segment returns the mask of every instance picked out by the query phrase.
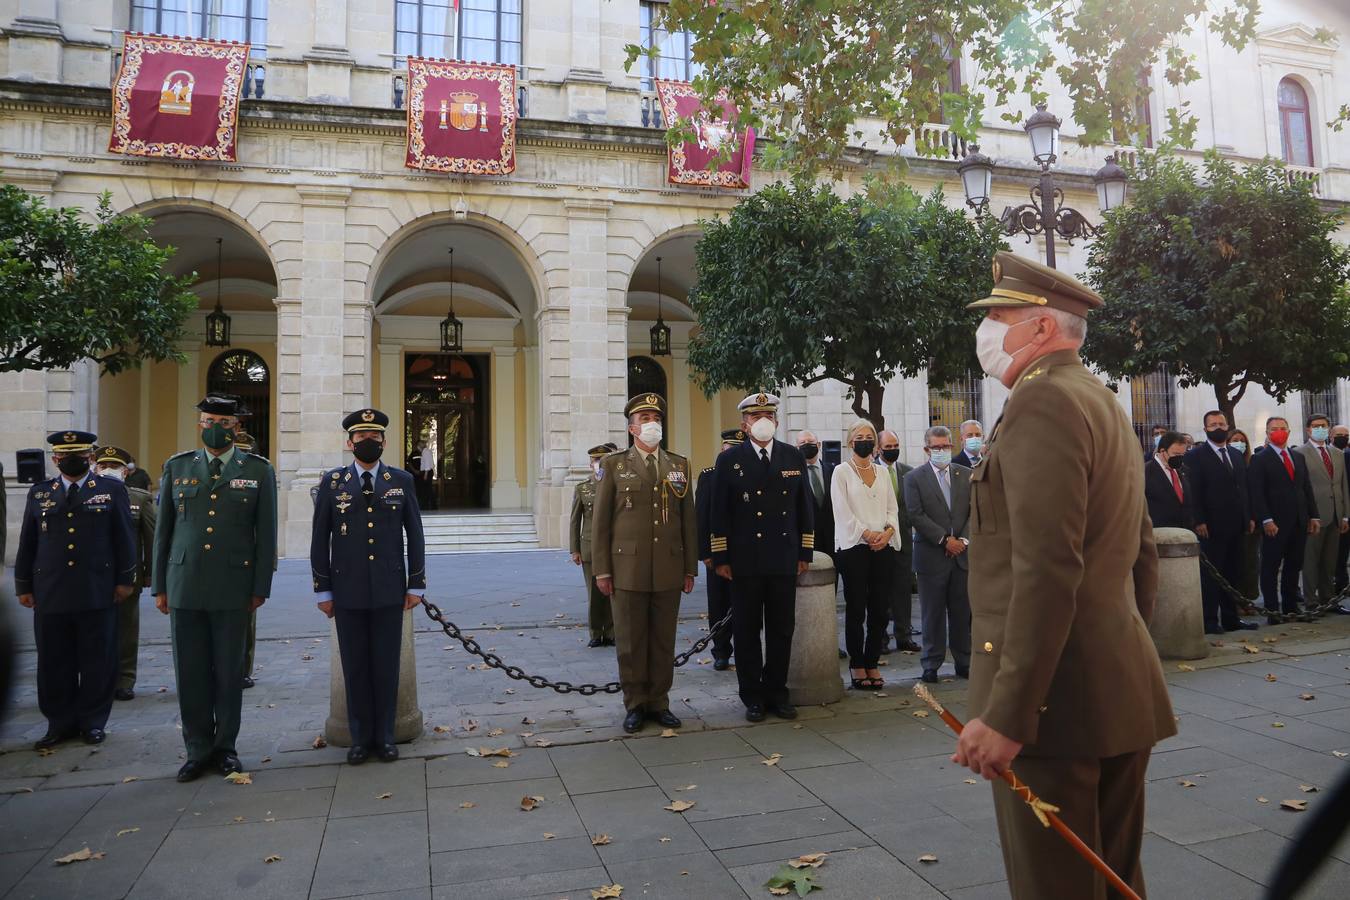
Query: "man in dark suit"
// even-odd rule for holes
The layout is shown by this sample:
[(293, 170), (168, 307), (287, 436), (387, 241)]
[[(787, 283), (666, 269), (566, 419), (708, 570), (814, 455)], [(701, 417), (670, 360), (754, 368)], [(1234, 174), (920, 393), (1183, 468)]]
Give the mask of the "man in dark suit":
[(80, 431), (64, 431), (47, 436), (59, 475), (31, 486), (23, 513), (15, 566), (15, 586), (20, 604), (34, 610), (34, 635), (37, 652), (38, 704), (48, 723), (47, 732), (34, 746), (40, 751), (80, 734), (88, 744), (100, 744), (113, 702), (117, 673), (116, 605), (127, 600), (135, 590), (137, 566), (129, 501), (124, 483), (91, 472), (96, 435)]
[[(716, 481), (716, 465), (705, 468), (701, 473), (696, 486), (695, 507), (698, 535), (699, 557), (704, 562), (707, 585), (709, 628), (713, 627), (732, 610), (730, 581), (714, 576), (712, 560), (711, 537), (712, 510)], [(734, 651), (733, 624), (715, 633), (713, 639), (714, 670), (723, 671), (729, 668), (730, 659)], [(738, 428), (721, 431), (719, 455), (745, 441), (745, 433)]]
[[(763, 391), (746, 397), (738, 406), (748, 440), (718, 457), (716, 469), (716, 493), (713, 506), (711, 541), (715, 574), (731, 582), (739, 690), (748, 722), (763, 721), (767, 710), (784, 719), (797, 718), (786, 687), (795, 621), (796, 576), (806, 571), (814, 552), (814, 511), (802, 456), (794, 446), (774, 439), (779, 398)], [(764, 655), (760, 651), (761, 625), (764, 633)]]
[[(1350, 532), (1340, 534), (1335, 574), (1335, 590), (1338, 595), (1350, 584)], [(1334, 448), (1343, 454), (1346, 471), (1350, 474), (1350, 426), (1341, 424), (1333, 427), (1331, 433), (1331, 442)], [(1350, 603), (1343, 603), (1332, 611), (1342, 614), (1350, 614)]]
[[(920, 647), (911, 637), (912, 606), (914, 579), (913, 567), (914, 549), (913, 530), (906, 505), (904, 486), (905, 479), (913, 468), (900, 460), (900, 445), (898, 433), (886, 429), (878, 435), (880, 460), (877, 464), (889, 479), (897, 498), (898, 531), (903, 546), (895, 556), (896, 568), (892, 581), (893, 591), (891, 602), (891, 627), (897, 650), (908, 651), (919, 651)], [(889, 652), (884, 645), (883, 652)]]
[[(1300, 603), (1299, 580), (1304, 559), (1307, 536), (1318, 532), (1321, 524), (1304, 454), (1288, 451), (1289, 430), (1287, 419), (1272, 416), (1266, 423), (1267, 447), (1253, 457), (1249, 477), (1253, 516), (1263, 530), (1260, 582), (1265, 606), (1269, 612), (1298, 613)], [(1279, 620), (1274, 616), (1268, 616), (1268, 624), (1277, 624)]]
[(815, 434), (808, 430), (800, 433), (797, 439), (797, 446), (806, 463), (807, 485), (814, 503), (815, 521), (815, 541), (816, 549), (834, 558), (835, 526), (830, 491), (832, 477), (835, 465), (824, 459), (820, 451), (820, 444)]
[(961, 451), (952, 458), (952, 463), (972, 469), (983, 459), (985, 442), (981, 423), (977, 420), (971, 419), (960, 424)]
[[(1199, 539), (1201, 551), (1230, 584), (1240, 584), (1243, 561), (1243, 535), (1254, 530), (1248, 494), (1248, 475), (1242, 454), (1227, 446), (1229, 432), (1226, 414), (1212, 409), (1202, 417), (1207, 441), (1186, 452), (1184, 467), (1192, 493), (1193, 528)], [(1255, 629), (1257, 624), (1239, 619), (1234, 598), (1201, 566), (1201, 579), (1205, 633), (1219, 634), (1229, 631)]]
[(1193, 491), (1184, 468), (1186, 450), (1183, 434), (1170, 430), (1161, 437), (1158, 450), (1145, 465), (1144, 485), (1146, 502), (1150, 518), (1154, 527), (1194, 529)]
[(414, 478), (409, 472), (380, 463), (389, 416), (368, 407), (348, 415), (342, 423), (354, 462), (327, 473), (321, 480), (315, 504), (311, 546), (313, 582), (320, 610), (335, 621), (345, 684), (351, 744), (346, 758), (353, 766), (367, 761), (372, 747), (381, 762), (398, 759), (394, 731), (404, 613), (417, 605), (425, 592), (424, 537)]

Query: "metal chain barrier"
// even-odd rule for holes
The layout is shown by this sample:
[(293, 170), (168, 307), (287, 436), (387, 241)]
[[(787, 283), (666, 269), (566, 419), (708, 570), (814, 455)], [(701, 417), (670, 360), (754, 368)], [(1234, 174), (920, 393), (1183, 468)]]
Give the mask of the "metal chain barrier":
[(1275, 619), (1277, 624), (1284, 624), (1288, 622), (1310, 622), (1315, 618), (1325, 615), (1345, 601), (1350, 599), (1350, 586), (1324, 603), (1316, 606), (1306, 608), (1303, 612), (1294, 614), (1271, 610), (1257, 604), (1258, 598), (1249, 598), (1243, 594), (1223, 576), (1214, 564), (1200, 551), (1201, 564), (1217, 584), (1234, 599), (1240, 615), (1264, 615)]
[[(489, 667), (501, 670), (511, 679), (525, 682), (535, 688), (549, 688), (561, 694), (578, 693), (584, 696), (592, 696), (599, 693), (613, 694), (621, 692), (621, 684), (616, 681), (600, 685), (591, 683), (576, 685), (566, 681), (554, 681), (537, 674), (528, 674), (518, 666), (506, 664), (497, 654), (484, 650), (474, 638), (463, 633), (459, 627), (445, 618), (437, 605), (424, 598), (421, 604), (430, 619), (439, 625), (447, 636), (460, 642), (469, 653), (479, 658)], [(719, 632), (730, 626), (732, 615), (729, 611), (724, 618), (710, 627), (708, 634), (696, 641), (688, 650), (676, 655), (673, 662), (674, 668), (682, 667), (696, 654), (704, 650)]]

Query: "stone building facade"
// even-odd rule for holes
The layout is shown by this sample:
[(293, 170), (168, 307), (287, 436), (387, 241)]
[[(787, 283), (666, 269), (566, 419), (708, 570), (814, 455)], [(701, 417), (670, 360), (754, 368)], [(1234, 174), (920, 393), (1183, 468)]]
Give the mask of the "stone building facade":
[[(700, 221), (730, 210), (738, 193), (669, 187), (649, 79), (623, 68), (623, 45), (651, 40), (652, 3), (629, 0), (462, 0), (457, 16), (448, 0), (298, 0), (294, 2), (173, 0), (0, 0), (0, 164), (4, 178), (56, 205), (92, 208), (107, 190), (116, 209), (150, 216), (155, 238), (176, 247), (173, 271), (196, 274), (201, 307), (181, 345), (186, 360), (102, 378), (91, 365), (0, 376), (0, 459), (12, 474), (17, 449), (40, 446), (48, 430), (83, 426), (128, 449), (155, 475), (164, 458), (195, 443), (195, 402), (208, 388), (236, 390), (255, 408), (252, 429), (280, 474), (283, 554), (307, 552), (311, 484), (342, 457), (342, 413), (371, 402), (391, 413), (391, 463), (401, 464), (428, 438), (438, 451), (441, 508), (530, 509), (541, 545), (561, 545), (573, 483), (586, 474), (586, 447), (623, 436), (622, 403), (634, 388), (664, 388), (669, 401), (668, 445), (701, 466), (711, 463), (720, 429), (736, 422), (735, 395), (704, 396), (694, 383), (686, 353), (693, 319), (687, 304)], [(1319, 25), (1350, 33), (1350, 16), (1309, 0), (1268, 3), (1260, 39), (1238, 54), (1201, 35), (1190, 38), (1205, 79), (1179, 92), (1157, 76), (1150, 119), (1160, 131), (1168, 108), (1188, 99), (1201, 118), (1199, 142), (1245, 161), (1282, 153), (1307, 164), (1291, 168), (1332, 205), (1350, 202), (1350, 134), (1321, 127), (1350, 95), (1350, 50), (1314, 39)], [(108, 153), (110, 92), (124, 29), (253, 40), (254, 49), (241, 117), (237, 164), (148, 160)], [(514, 174), (496, 179), (454, 177), (404, 168), (403, 52), (516, 63), (523, 105)], [(887, 391), (886, 417), (916, 461), (929, 422), (996, 416), (1005, 395), (999, 385), (974, 377), (947, 395), (919, 378), (896, 380)], [(1150, 383), (1121, 387), (1121, 401), (1143, 427), (1157, 417), (1198, 432), (1205, 392), (1179, 389), (1162, 374)], [(1021, 202), (1034, 177), (1023, 133), (998, 122), (995, 109), (980, 142), (996, 163), (994, 208)], [(920, 192), (942, 183), (952, 204), (962, 202), (954, 165), (964, 148), (936, 123), (897, 151), (911, 158), (907, 177)], [(839, 384), (784, 389), (784, 432), (808, 428), (838, 441), (853, 414)], [(1096, 218), (1091, 176), (1111, 148), (1077, 146), (1068, 121), (1058, 170), (1069, 203)], [(1244, 399), (1240, 423), (1249, 430), (1278, 409), (1300, 418), (1306, 401), (1350, 419), (1350, 380), (1329, 396)], [(204, 318), (219, 299), (233, 322), (230, 348), (204, 346)], [(441, 355), (438, 324), (452, 304), (465, 326), (463, 354)], [(686, 44), (659, 33), (665, 77), (689, 74)], [(658, 313), (674, 328), (671, 356), (651, 358), (647, 334)], [(835, 174), (841, 192), (852, 192), (878, 159), (865, 153)], [(1086, 254), (1079, 245), (1059, 254), (1061, 269), (1081, 270)], [(10, 479), (11, 521), (25, 490)], [(920, 158), (914, 141), (946, 151), (938, 158)], [(1018, 252), (1042, 253), (1042, 245), (1013, 240)], [(1050, 107), (1065, 111), (1069, 101), (1052, 90)], [(775, 177), (757, 169), (756, 186)]]

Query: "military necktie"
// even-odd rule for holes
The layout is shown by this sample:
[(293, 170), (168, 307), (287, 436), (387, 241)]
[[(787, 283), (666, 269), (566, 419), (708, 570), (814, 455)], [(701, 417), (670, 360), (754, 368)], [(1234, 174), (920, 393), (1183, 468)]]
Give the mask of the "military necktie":
[(220, 476), (223, 468), (223, 462), (219, 457), (211, 459), (209, 466), (209, 471), (212, 478), (217, 480)]
[(68, 506), (74, 506), (78, 500), (80, 484), (78, 480), (68, 486), (66, 494), (66, 501)]
[(647, 476), (654, 482), (657, 480), (657, 471), (655, 453), (647, 455), (646, 464)]
[(363, 494), (368, 496), (373, 494), (373, 489), (372, 474), (369, 472), (363, 472), (361, 477), (362, 479), (362, 490)]
[(760, 450), (760, 454), (761, 460), (765, 467), (767, 467), (769, 463), (769, 456), (767, 448), (762, 447)]

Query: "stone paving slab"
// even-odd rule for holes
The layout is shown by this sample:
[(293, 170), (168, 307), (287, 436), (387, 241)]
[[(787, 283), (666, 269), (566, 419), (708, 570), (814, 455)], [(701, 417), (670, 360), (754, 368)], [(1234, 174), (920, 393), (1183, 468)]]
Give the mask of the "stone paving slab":
[[(132, 900), (192, 897), (196, 900), (227, 900), (244, 896), (274, 900), (286, 900), (309, 895), (326, 823), (323, 819), (301, 819), (271, 823), (249, 823), (197, 829), (174, 829), (162, 843), (128, 896)], [(275, 854), (282, 859), (268, 864), (264, 858)], [(95, 861), (78, 865), (96, 867)]]
[(655, 786), (585, 795), (572, 799), (589, 836), (610, 835), (610, 843), (595, 847), (604, 865), (620, 861), (650, 859), (705, 850), (706, 846), (692, 827), (687, 813), (680, 814), (665, 809), (673, 798), (697, 801), (702, 788), (681, 792), (675, 792), (670, 796)]
[(424, 760), (419, 759), (401, 759), (391, 763), (369, 761), (359, 766), (341, 766), (329, 818), (377, 815), (421, 810), (426, 811), (427, 785)]
[(651, 900), (688, 900), (692, 897), (717, 898), (741, 897), (743, 894), (736, 881), (711, 852), (705, 850), (697, 853), (637, 861), (620, 861), (608, 863), (606, 867), (614, 881), (624, 885), (624, 897)]
[(330, 818), (324, 833), (322, 847), (308, 897), (319, 900), (376, 891), (417, 889), (430, 886), (427, 813), (422, 811)]
[[(850, 900), (937, 900), (943, 896), (939, 891), (883, 848), (871, 847), (832, 854), (818, 872), (819, 881), (830, 886), (826, 889)], [(762, 886), (777, 870), (780, 863), (770, 862), (738, 867), (730, 870), (743, 890), (751, 896), (760, 897), (767, 895)]]

